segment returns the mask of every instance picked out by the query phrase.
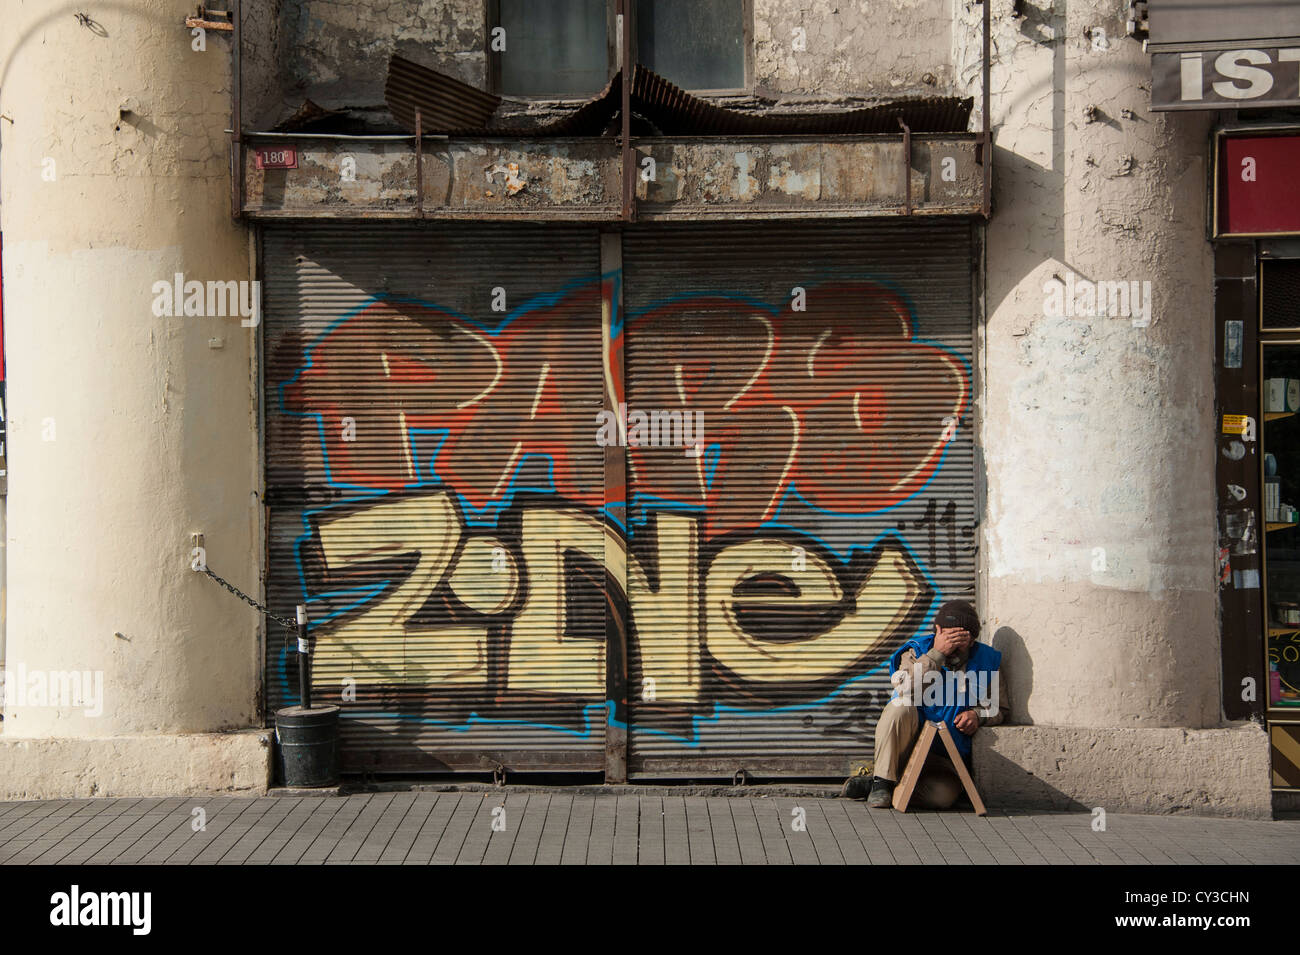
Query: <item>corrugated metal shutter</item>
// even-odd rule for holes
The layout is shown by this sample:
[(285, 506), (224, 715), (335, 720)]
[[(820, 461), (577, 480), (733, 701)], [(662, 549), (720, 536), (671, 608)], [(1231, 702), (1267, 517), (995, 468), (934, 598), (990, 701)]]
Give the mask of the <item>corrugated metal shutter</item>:
[[(292, 617), (294, 604), (307, 600), (318, 645), (313, 683), (317, 699), (343, 703), (343, 770), (396, 771), (487, 768), (593, 770), (604, 768), (605, 678), (603, 567), (606, 536), (599, 518), (604, 482), (602, 450), (592, 438), (602, 399), (601, 295), (598, 234), (590, 228), (366, 223), (268, 228), (264, 241), (265, 417), (269, 543), (268, 599), (275, 612)], [(266, 662), (268, 709), (296, 702), (297, 671), (282, 632), (272, 627)]]
[[(974, 597), (976, 539), (971, 399), (973, 235), (969, 222), (911, 220), (885, 223), (833, 222), (650, 226), (627, 230), (623, 240), (625, 400), (629, 446), (639, 422), (654, 446), (629, 448), (627, 525), (633, 556), (628, 582), (635, 636), (629, 656), (630, 712), (629, 770), (641, 776), (684, 773), (843, 774), (853, 760), (871, 755), (873, 727), (888, 693), (886, 657), (902, 641), (922, 633), (942, 600)], [(697, 440), (702, 425), (702, 453), (683, 447)]]

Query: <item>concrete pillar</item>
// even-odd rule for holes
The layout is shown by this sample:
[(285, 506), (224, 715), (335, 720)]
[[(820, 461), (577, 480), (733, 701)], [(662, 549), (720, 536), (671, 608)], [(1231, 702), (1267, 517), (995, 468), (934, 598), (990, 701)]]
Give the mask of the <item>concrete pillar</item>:
[[(997, 746), (984, 765), (995, 787), (1091, 806), (1267, 812), (1269, 778), (1266, 737), (1257, 725), (1224, 733), (1221, 715), (1216, 569), (1212, 250), (1205, 237), (1206, 161), (1212, 114), (1150, 112), (1150, 57), (1124, 31), (1120, 3), (1094, 0), (1025, 5), (1016, 19), (1008, 2), (996, 2), (992, 110), (996, 132), (994, 217), (988, 229), (987, 324), (982, 335), (982, 437), (989, 490), (983, 528), (985, 624), (1003, 649), (1016, 722), (1037, 724), (1035, 734), (999, 730), (984, 739)], [(1050, 316), (1054, 276), (1064, 283), (1093, 282), (1137, 282), (1142, 306), (1122, 315)], [(1143, 312), (1150, 289), (1149, 325)]]
[[(265, 788), (268, 755), (263, 732), (231, 732), (258, 726), (258, 619), (254, 612), (188, 568), (192, 531), (205, 534), (210, 565), (244, 588), (256, 592), (260, 562), (254, 330), (235, 317), (155, 315), (156, 282), (252, 279), (247, 231), (231, 222), (228, 164), (231, 51), (230, 35), (207, 34), (205, 51), (194, 50), (181, 7), (159, 0), (86, 8), (92, 20), (83, 23), (69, 6), (0, 0), (0, 114), (0, 192), (9, 424), (7, 687), (0, 751), (0, 798)], [(31, 681), (72, 671), (102, 675), (102, 705), (34, 705)], [(14, 686), (21, 666), (28, 685)]]

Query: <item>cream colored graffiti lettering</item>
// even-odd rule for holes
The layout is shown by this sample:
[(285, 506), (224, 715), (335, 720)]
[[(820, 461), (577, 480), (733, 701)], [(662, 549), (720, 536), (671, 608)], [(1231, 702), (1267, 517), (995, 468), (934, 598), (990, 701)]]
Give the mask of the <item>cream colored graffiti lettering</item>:
[(528, 595), (511, 628), (507, 681), (507, 690), (575, 694), (588, 698), (602, 698), (605, 688), (605, 647), (602, 639), (567, 634), (565, 555), (571, 551), (581, 553), (617, 573), (625, 572), (623, 548), (603, 522), (578, 510), (526, 511), (522, 521), (523, 556), (528, 580)]
[[(712, 656), (740, 678), (758, 682), (817, 681), (842, 672), (892, 636), (921, 600), (924, 584), (898, 547), (886, 546), (871, 573), (864, 579), (855, 598), (855, 609), (830, 628), (799, 641), (764, 641), (742, 627), (736, 612), (741, 606), (791, 616), (840, 603), (844, 592), (832, 568), (813, 553), (806, 554), (804, 570), (791, 569), (789, 542), (760, 539), (733, 545), (720, 552), (709, 569), (705, 584), (707, 646)], [(736, 586), (758, 574), (775, 571), (799, 588), (796, 594), (734, 596)]]
[(470, 609), (488, 615), (500, 614), (513, 603), (518, 592), (520, 575), (515, 559), (509, 548), (497, 539), (477, 537), (467, 540), (448, 580), (451, 591)]
[(422, 607), (443, 580), (461, 536), (460, 519), (446, 494), (435, 494), (382, 503), (318, 525), (317, 532), (325, 561), (330, 574), (356, 569), (370, 563), (418, 553), (418, 563), (410, 575), (370, 609), (318, 628), (313, 683), (334, 684), (348, 676), (363, 684), (479, 685), (487, 689), (486, 628), (462, 625), (421, 628), (408, 625), (410, 618)]
[(651, 591), (647, 575), (636, 560), (629, 561), (627, 580), (630, 604), (636, 624), (643, 679), (652, 681), (653, 691), (650, 701), (669, 703), (698, 701), (701, 690), (698, 573), (700, 521), (662, 513), (655, 518), (655, 539), (657, 544), (658, 590)]

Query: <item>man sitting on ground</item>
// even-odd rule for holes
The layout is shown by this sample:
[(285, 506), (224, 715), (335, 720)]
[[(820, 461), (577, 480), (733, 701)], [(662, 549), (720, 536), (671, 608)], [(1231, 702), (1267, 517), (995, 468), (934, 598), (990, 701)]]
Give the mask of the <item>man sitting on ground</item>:
[[(904, 642), (890, 658), (891, 681), (896, 689), (892, 700), (884, 707), (876, 728), (874, 778), (866, 800), (871, 808), (891, 807), (893, 792), (925, 720), (945, 723), (963, 759), (970, 765), (971, 737), (981, 725), (999, 725), (1010, 715), (1006, 693), (997, 677), (1002, 655), (987, 644), (977, 642), (981, 624), (973, 607), (965, 601), (950, 601), (941, 606), (934, 620), (934, 634)], [(931, 748), (910, 803), (920, 808), (945, 809), (952, 807), (964, 790), (944, 745), (937, 740)], [(995, 698), (979, 700), (979, 693)], [(852, 788), (846, 785), (846, 794), (852, 795)]]

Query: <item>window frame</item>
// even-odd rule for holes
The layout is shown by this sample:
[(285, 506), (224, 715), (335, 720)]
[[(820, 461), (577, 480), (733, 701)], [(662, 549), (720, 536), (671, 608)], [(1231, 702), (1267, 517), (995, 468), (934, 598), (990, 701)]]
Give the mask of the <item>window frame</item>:
[[(491, 49), (492, 31), (500, 25), (500, 0), (485, 0), (484, 21), (486, 25), (484, 32), (485, 75), (488, 92), (510, 99), (541, 103), (572, 103), (589, 101), (598, 90), (584, 96), (572, 96), (560, 94), (519, 94), (503, 92), (500, 56)], [(738, 88), (686, 89), (693, 95), (721, 97), (751, 95), (754, 87), (754, 13), (753, 0), (742, 0), (742, 54), (743, 86)], [(617, 32), (617, 0), (605, 0), (606, 24), (607, 84), (619, 71), (619, 56)], [(636, 0), (628, 0), (630, 11), (630, 47), (635, 53), (638, 43), (636, 16)]]

